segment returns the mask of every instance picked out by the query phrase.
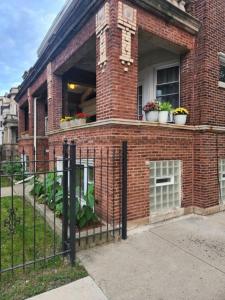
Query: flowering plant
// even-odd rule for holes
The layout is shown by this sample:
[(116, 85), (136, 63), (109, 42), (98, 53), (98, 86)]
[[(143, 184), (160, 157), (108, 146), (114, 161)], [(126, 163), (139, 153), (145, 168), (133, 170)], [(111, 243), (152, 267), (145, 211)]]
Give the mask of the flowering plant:
[(68, 122), (72, 120), (72, 117), (66, 116), (62, 118), (61, 119), (61, 123)]
[(174, 116), (175, 115), (188, 115), (189, 113), (187, 109), (182, 107), (180, 107), (176, 109), (173, 111)]
[(75, 119), (86, 119), (90, 116), (88, 114), (84, 113), (78, 113), (75, 115)]
[(157, 111), (159, 111), (159, 103), (156, 101), (151, 101), (147, 103), (143, 108), (144, 112)]

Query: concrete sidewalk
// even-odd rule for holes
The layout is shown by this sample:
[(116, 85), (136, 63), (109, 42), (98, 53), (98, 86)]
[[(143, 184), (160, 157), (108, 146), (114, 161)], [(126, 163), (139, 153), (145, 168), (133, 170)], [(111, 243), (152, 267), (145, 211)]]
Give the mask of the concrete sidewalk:
[(107, 299), (102, 292), (97, 286), (94, 281), (90, 277), (86, 277), (86, 278), (81, 279), (72, 283), (56, 289), (37, 296), (27, 299), (28, 300), (107, 300)]
[(205, 217), (193, 215), (185, 217), (156, 226), (147, 226), (141, 229), (138, 229), (129, 235), (129, 239), (120, 243), (112, 244), (81, 252), (79, 256), (83, 264), (89, 273), (108, 298), (110, 300), (191, 300), (195, 299), (200, 300), (225, 300), (225, 212), (216, 215)]

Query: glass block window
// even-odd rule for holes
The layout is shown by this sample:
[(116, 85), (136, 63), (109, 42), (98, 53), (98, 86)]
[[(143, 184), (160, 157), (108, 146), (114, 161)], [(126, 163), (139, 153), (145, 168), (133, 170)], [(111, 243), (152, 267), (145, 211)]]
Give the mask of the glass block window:
[(168, 161), (154, 161), (150, 162), (150, 206), (151, 212), (166, 211), (177, 208), (181, 207), (181, 161), (177, 160), (172, 160)]
[(179, 66), (175, 66), (173, 67), (165, 68), (157, 70), (157, 74), (156, 93), (156, 97), (159, 102), (170, 102), (173, 106), (174, 108), (179, 107), (179, 101), (180, 97), (179, 93), (180, 87), (179, 89), (180, 84), (179, 80), (180, 74), (179, 76), (180, 69), (179, 71)]
[(219, 174), (220, 188), (220, 192), (221, 200), (224, 204), (225, 202), (225, 159), (221, 159), (219, 162)]

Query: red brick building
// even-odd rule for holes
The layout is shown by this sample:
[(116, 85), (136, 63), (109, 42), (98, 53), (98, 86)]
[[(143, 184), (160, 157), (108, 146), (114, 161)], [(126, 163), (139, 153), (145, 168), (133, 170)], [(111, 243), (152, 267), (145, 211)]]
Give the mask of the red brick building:
[[(19, 139), (20, 152), (23, 146), (28, 157), (32, 158), (32, 146), (36, 145), (38, 155), (41, 155), (43, 146), (48, 148), (51, 158), (54, 146), (59, 157), (64, 138), (75, 139), (78, 145), (103, 146), (120, 145), (123, 140), (128, 140), (128, 219), (150, 218), (154, 220), (193, 212), (203, 214), (216, 212), (225, 208), (225, 41), (225, 19), (225, 0), (107, 0), (74, 0), (68, 2), (48, 33), (38, 52), (38, 60), (26, 75), (17, 97), (19, 105)], [(166, 100), (171, 102), (174, 107), (185, 106), (190, 112), (187, 124), (180, 126), (170, 123), (164, 124), (146, 122), (142, 108), (150, 99)], [(92, 122), (82, 125), (61, 129), (60, 124), (61, 116), (72, 116), (80, 111), (92, 115)]]

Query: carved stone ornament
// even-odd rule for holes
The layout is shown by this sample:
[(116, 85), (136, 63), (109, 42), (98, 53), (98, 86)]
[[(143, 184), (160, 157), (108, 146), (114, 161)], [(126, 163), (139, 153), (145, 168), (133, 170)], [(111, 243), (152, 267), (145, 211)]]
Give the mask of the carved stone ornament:
[(96, 16), (96, 35), (100, 42), (99, 45), (100, 49), (99, 50), (100, 54), (99, 55), (100, 58), (98, 64), (102, 69), (106, 64), (107, 62), (107, 54), (106, 33), (109, 28), (110, 22), (109, 3), (105, 3), (104, 5), (99, 11)]
[(121, 62), (124, 66), (124, 70), (127, 72), (129, 69), (129, 67), (133, 62), (131, 50), (132, 46), (132, 35), (136, 35), (137, 25), (137, 10), (119, 1), (118, 6), (118, 26), (122, 31), (122, 53), (120, 57)]

